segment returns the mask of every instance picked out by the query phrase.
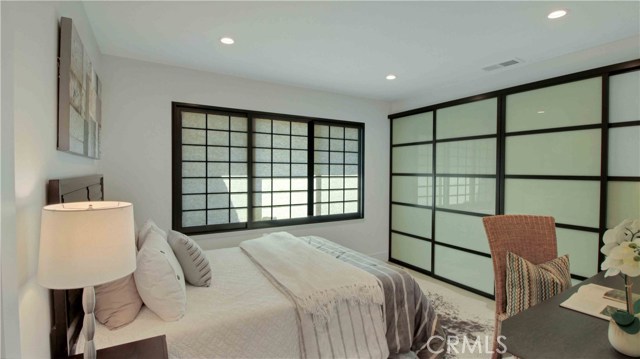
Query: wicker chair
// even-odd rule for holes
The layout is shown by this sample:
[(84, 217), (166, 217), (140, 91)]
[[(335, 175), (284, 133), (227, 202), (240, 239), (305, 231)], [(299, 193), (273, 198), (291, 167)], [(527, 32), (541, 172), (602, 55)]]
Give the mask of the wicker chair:
[(499, 358), (500, 354), (496, 353), (497, 345), (497, 338), (500, 333), (502, 320), (506, 319), (506, 292), (505, 288), (506, 270), (506, 253), (511, 252), (535, 264), (541, 264), (557, 257), (557, 244), (554, 218), (547, 216), (517, 215), (497, 215), (483, 218), (484, 227), (488, 239), (494, 267), (496, 314), (493, 350), (493, 358)]

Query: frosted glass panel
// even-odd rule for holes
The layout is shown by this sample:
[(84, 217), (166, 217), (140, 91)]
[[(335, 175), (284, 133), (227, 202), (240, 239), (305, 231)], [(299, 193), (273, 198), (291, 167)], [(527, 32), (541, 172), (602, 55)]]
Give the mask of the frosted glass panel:
[(435, 241), (450, 244), (486, 253), (490, 252), (482, 221), (482, 217), (471, 216), (439, 211), (436, 211)]
[(206, 180), (204, 179), (183, 179), (182, 182), (182, 191), (184, 194), (191, 193), (202, 193), (206, 192)]
[(496, 183), (495, 179), (489, 178), (474, 178), (452, 177), (436, 177), (436, 206), (440, 208), (445, 208), (478, 213), (495, 214), (495, 195)]
[(272, 131), (273, 133), (286, 134), (290, 134), (290, 122), (288, 121), (283, 121), (275, 120), (273, 121), (272, 122)]
[(485, 100), (459, 105), (442, 109), (437, 111), (437, 124), (436, 128), (437, 134), (436, 138), (440, 139), (449, 138), (491, 134), (495, 134), (497, 129), (497, 99), (494, 98)]
[(182, 173), (183, 177), (200, 177), (205, 176), (206, 172), (205, 170), (206, 168), (204, 163), (188, 163), (188, 162), (182, 164)]
[(577, 225), (597, 228), (599, 224), (599, 189), (600, 183), (596, 181), (572, 181), (550, 180), (507, 179), (505, 187), (505, 214), (514, 214), (552, 215), (558, 223)]
[(182, 144), (197, 144), (202, 145), (206, 144), (206, 139), (205, 135), (206, 131), (202, 130), (184, 129), (182, 131)]
[(198, 226), (206, 224), (206, 211), (192, 211), (188, 212), (182, 212), (182, 223), (183, 227), (192, 226)]
[(494, 283), (493, 268), (491, 258), (484, 257), (441, 246), (435, 245), (435, 274), (493, 295), (494, 287)]
[(601, 77), (589, 79), (534, 90), (507, 96), (506, 111), (506, 129), (509, 132), (590, 124), (601, 123)]
[(599, 234), (581, 231), (572, 230), (561, 228), (556, 228), (558, 251), (558, 256), (569, 254), (570, 267), (571, 273), (586, 277), (590, 277), (598, 273)]
[(625, 219), (635, 219), (640, 218), (640, 182), (626, 182), (608, 181), (608, 187), (607, 222), (607, 228), (613, 228)]
[(428, 112), (400, 118), (392, 120), (392, 127), (393, 133), (392, 140), (392, 144), (410, 143), (414, 142), (431, 141), (433, 138), (433, 112)]
[(438, 143), (436, 153), (436, 173), (461, 174), (496, 174), (496, 139), (483, 139), (481, 140), (473, 140), (461, 141)]
[(391, 233), (391, 257), (393, 258), (429, 271), (431, 271), (431, 243), (423, 240), (401, 235), (396, 233)]
[(236, 131), (242, 131), (246, 132), (247, 130), (247, 122), (248, 122), (246, 117), (237, 117), (231, 116), (230, 121), (231, 126), (231, 130)]
[[(631, 127), (609, 128), (609, 139), (608, 176), (640, 176), (640, 126), (633, 126)], [(636, 101), (640, 104), (640, 99)]]
[(569, 175), (600, 176), (601, 138), (601, 130), (590, 130), (552, 133), (532, 135), (506, 137), (506, 174), (545, 175)]
[(228, 116), (209, 114), (207, 116), (208, 128), (211, 129), (215, 129), (228, 130), (229, 124), (229, 118)]
[(205, 147), (201, 146), (189, 146), (183, 145), (182, 148), (182, 159), (184, 160), (188, 160), (205, 161), (206, 159), (206, 154)]
[(204, 128), (206, 127), (206, 123), (205, 119), (207, 114), (202, 113), (182, 112), (182, 127)]
[(206, 209), (206, 199), (205, 195), (182, 195), (182, 208), (183, 210)]
[(410, 146), (396, 147), (392, 149), (392, 158), (393, 162), (392, 169), (392, 173), (431, 173), (432, 169), (432, 145), (419, 145), (417, 146)]
[(609, 122), (617, 122), (636, 121), (640, 120), (640, 71), (635, 71), (609, 77)]
[(394, 202), (398, 202), (421, 205), (432, 206), (432, 177), (414, 176), (392, 176), (392, 191), (391, 200)]
[(399, 205), (392, 205), (391, 212), (392, 210), (392, 222), (391, 229), (406, 233), (415, 235), (427, 238), (431, 238), (431, 210), (427, 209), (403, 206)]

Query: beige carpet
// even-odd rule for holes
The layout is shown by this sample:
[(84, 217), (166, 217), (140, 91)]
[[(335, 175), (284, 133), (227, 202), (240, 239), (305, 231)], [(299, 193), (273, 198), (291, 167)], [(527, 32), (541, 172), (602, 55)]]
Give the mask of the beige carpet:
[[(450, 335), (458, 337), (460, 344), (451, 346), (447, 358), (491, 358), (490, 353), (493, 335), (495, 305), (494, 301), (405, 268), (402, 268), (413, 276), (419, 284), (422, 290), (432, 302), (436, 311), (440, 315), (443, 325)], [(472, 353), (469, 344), (463, 345), (465, 335), (471, 346), (476, 345)], [(476, 341), (480, 342), (480, 349)]]

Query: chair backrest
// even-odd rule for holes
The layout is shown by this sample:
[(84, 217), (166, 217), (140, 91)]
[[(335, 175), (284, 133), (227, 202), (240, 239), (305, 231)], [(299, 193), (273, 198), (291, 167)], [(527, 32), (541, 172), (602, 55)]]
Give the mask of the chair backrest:
[(557, 243), (554, 218), (549, 216), (517, 215), (500, 215), (482, 218), (489, 244), (494, 268), (496, 311), (503, 314), (506, 310), (505, 272), (506, 262), (506, 253), (511, 252), (535, 264), (541, 264), (557, 257)]

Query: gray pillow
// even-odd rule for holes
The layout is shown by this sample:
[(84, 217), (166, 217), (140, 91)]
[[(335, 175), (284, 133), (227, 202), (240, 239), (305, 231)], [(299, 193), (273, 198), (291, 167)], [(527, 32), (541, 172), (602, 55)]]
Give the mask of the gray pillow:
[(174, 231), (170, 231), (167, 238), (169, 243), (183, 270), (186, 281), (195, 286), (206, 287), (210, 286), (212, 277), (211, 268), (206, 255), (198, 244), (191, 238), (181, 233)]

